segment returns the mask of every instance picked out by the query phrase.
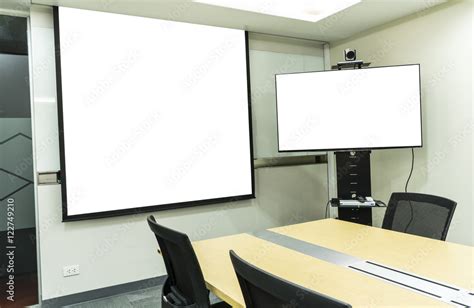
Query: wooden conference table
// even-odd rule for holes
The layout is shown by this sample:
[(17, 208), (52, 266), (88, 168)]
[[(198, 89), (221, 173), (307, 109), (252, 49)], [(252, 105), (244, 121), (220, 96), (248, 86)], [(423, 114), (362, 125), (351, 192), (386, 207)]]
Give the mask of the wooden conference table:
[[(208, 289), (225, 301), (235, 307), (244, 307), (244, 301), (229, 256), (229, 250), (233, 250), (245, 260), (264, 270), (294, 283), (349, 303), (354, 307), (420, 307), (453, 307), (457, 301), (451, 297), (447, 301), (445, 295), (436, 297), (447, 290), (437, 291), (438, 284), (433, 288), (429, 287), (431, 295), (383, 278), (388, 270), (392, 280), (397, 281), (399, 272), (393, 272), (393, 269), (423, 278), (421, 282), (432, 281), (451, 287), (448, 291), (457, 293), (454, 289), (464, 292), (461, 300), (463, 304), (472, 300), (474, 287), (474, 247), (460, 245), (332, 219), (309, 222), (270, 229), (260, 234), (241, 234), (194, 242), (193, 246), (199, 261)], [(367, 273), (374, 269), (374, 263), (379, 277)], [(400, 281), (414, 277), (403, 276)]]

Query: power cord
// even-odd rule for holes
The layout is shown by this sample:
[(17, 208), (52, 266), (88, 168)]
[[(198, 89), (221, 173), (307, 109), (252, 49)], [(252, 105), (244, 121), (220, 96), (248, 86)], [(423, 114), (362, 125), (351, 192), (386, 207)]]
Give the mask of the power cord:
[[(411, 148), (412, 159), (411, 160), (411, 167), (410, 172), (405, 185), (405, 193), (408, 193), (408, 185), (412, 176), (413, 171), (414, 167), (415, 157), (414, 152), (414, 148)], [(406, 226), (404, 230), (404, 232), (405, 234), (408, 229), (413, 220), (414, 216), (414, 211), (413, 206), (411, 200), (408, 200), (410, 208), (410, 212), (411, 216), (409, 221)]]
[(412, 175), (414, 168), (414, 162), (415, 158), (414, 153), (414, 148), (411, 148), (412, 159), (411, 160), (411, 167), (410, 172), (405, 185), (405, 193), (407, 193), (408, 185), (412, 176)]
[(330, 211), (328, 211), (331, 200), (328, 200), (327, 205), (326, 203), (325, 218), (328, 218), (329, 214), (328, 212)]

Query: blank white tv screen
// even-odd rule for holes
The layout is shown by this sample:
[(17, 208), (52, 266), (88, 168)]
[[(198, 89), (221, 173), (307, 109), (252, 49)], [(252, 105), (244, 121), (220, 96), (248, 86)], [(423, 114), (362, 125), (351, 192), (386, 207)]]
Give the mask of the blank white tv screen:
[(56, 55), (59, 108), (63, 205), (63, 220), (75, 220), (251, 198), (254, 194), (247, 72), (247, 46), (245, 31), (115, 14), (60, 7), (55, 10), (55, 37), (61, 53)]
[(283, 152), (287, 151), (338, 150), (414, 147), (422, 146), (421, 104), (420, 97), (420, 65), (404, 65), (400, 66), (367, 68), (363, 69), (284, 74), (276, 75), (278, 131), (278, 139), (279, 151)]

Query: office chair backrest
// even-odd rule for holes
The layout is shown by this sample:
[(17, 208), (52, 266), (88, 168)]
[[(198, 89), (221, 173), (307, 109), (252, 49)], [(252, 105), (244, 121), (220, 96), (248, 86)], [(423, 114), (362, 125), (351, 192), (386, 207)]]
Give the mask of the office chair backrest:
[(166, 301), (174, 302), (175, 305), (168, 305), (169, 307), (182, 306), (189, 306), (198, 308), (205, 307), (210, 307), (209, 297), (209, 293), (205, 286), (203, 275), (190, 241), (187, 235), (170, 229), (158, 224), (151, 214), (147, 219), (149, 225), (157, 240), (164, 260), (168, 277), (165, 285), (164, 292), (163, 296), (167, 296)]
[(322, 307), (326, 308), (351, 307), (350, 305), (318, 293), (297, 285), (273, 275), (252, 265), (239, 257), (235, 252), (231, 250), (230, 255), (231, 259), (245, 302), (247, 308), (288, 307)]
[(415, 193), (392, 193), (384, 218), (382, 228), (422, 236), (434, 239), (445, 240), (448, 232), (449, 228), (457, 203), (451, 200), (442, 197), (431, 195)]

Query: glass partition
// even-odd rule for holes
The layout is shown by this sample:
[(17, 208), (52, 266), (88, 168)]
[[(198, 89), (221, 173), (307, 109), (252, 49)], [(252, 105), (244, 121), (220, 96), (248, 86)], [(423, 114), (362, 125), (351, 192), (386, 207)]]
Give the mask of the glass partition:
[(0, 15), (0, 287), (0, 307), (23, 307), (38, 303), (38, 289), (36, 247), (36, 235), (33, 169), (29, 74), (27, 35), (27, 18)]
[(249, 36), (249, 48), (250, 76), (252, 99), (253, 137), (255, 158), (269, 158), (306, 155), (315, 155), (315, 153), (302, 152), (290, 153), (278, 153), (277, 138), (275, 81), (275, 74), (296, 72), (319, 71), (324, 70), (324, 66), (323, 43), (314, 41), (251, 33)]

